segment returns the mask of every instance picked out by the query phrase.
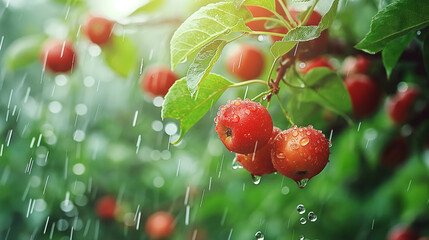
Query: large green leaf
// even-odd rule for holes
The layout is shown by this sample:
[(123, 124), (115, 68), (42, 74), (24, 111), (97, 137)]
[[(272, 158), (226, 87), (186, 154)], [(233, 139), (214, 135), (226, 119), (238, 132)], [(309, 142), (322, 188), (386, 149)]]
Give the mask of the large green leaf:
[(244, 3), (244, 5), (250, 5), (263, 7), (272, 11), (275, 11), (275, 1), (278, 1), (276, 0), (246, 0)]
[(307, 41), (315, 39), (319, 37), (322, 31), (330, 27), (334, 20), (336, 15), (339, 0), (333, 0), (330, 6), (328, 11), (322, 18), (318, 26), (299, 26), (293, 29), (286, 34), (282, 41), (275, 42), (271, 48), (271, 52), (275, 58), (279, 57), (285, 54), (291, 50), (299, 41)]
[(187, 85), (191, 95), (194, 95), (202, 81), (209, 73), (215, 63), (219, 58), (222, 51), (227, 42), (223, 40), (215, 40), (204, 46), (197, 55), (190, 66), (187, 72), (186, 79)]
[(44, 41), (46, 37), (39, 35), (33, 35), (29, 36), (26, 36), (18, 39), (13, 42), (7, 49), (5, 56), (7, 67), (12, 70), (15, 70), (26, 66), (36, 61), (39, 57), (40, 51)]
[(144, 2), (141, 6), (131, 13), (130, 16), (133, 16), (143, 14), (147, 14), (155, 11), (161, 7), (165, 2), (165, 0), (149, 0), (145, 2)]
[(386, 73), (389, 78), (393, 69), (400, 57), (402, 53), (411, 41), (415, 36), (415, 32), (409, 32), (409, 33), (405, 35), (395, 39), (389, 42), (383, 50), (382, 53), (382, 58)]
[(103, 48), (104, 58), (108, 66), (113, 70), (119, 75), (123, 77), (127, 77), (131, 71), (135, 70), (137, 59), (137, 52), (136, 47), (132, 41), (129, 38), (121, 36), (113, 36), (109, 45)]
[(221, 76), (211, 73), (210, 73), (201, 84), (195, 96), (192, 96), (188, 90), (188, 87), (186, 81), (186, 77), (176, 81), (167, 94), (163, 103), (161, 115), (163, 119), (167, 118), (180, 119), (181, 125), (181, 129), (179, 141), (180, 141), (184, 134), (198, 121), (204, 116), (229, 86), (234, 84)]
[(299, 99), (304, 102), (314, 102), (319, 104), (335, 112), (344, 116), (351, 111), (352, 107), (350, 97), (341, 77), (327, 68), (322, 67), (320, 68), (316, 68), (311, 70), (305, 75), (303, 80), (305, 88), (301, 89), (293, 89), (295, 94), (300, 94)]
[(230, 32), (246, 32), (251, 30), (246, 26), (244, 21), (250, 16), (250, 12), (244, 7), (237, 10), (232, 2), (219, 2), (221, 3), (210, 4), (203, 7), (193, 14), (177, 29), (172, 38), (170, 43), (171, 59), (171, 66), (174, 68), (188, 56), (198, 51), (205, 45), (214, 39)]
[(424, 28), (424, 27), (429, 25), (429, 1), (425, 0), (400, 0), (388, 5), (376, 14), (372, 19), (370, 30), (362, 41), (358, 43), (355, 47), (370, 53), (375, 53), (380, 51), (392, 40), (413, 31)]

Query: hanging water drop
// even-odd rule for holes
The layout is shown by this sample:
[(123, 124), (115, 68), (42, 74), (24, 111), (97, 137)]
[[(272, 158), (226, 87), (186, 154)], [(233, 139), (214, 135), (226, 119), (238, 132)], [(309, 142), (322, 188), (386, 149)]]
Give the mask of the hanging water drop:
[(297, 183), (299, 188), (304, 188), (307, 184), (309, 180), (308, 178), (303, 178), (305, 179), (302, 179), (295, 182)]
[(255, 234), (255, 236), (256, 240), (264, 240), (264, 236), (262, 232), (261, 231), (257, 231)]
[(312, 211), (308, 213), (308, 219), (312, 222), (318, 221), (317, 220), (317, 215), (313, 212)]
[(234, 114), (231, 119), (231, 122), (236, 123), (238, 123), (240, 119), (238, 115)]
[(240, 163), (239, 161), (238, 163), (236, 156), (233, 160), (232, 164), (232, 168), (235, 170), (236, 169), (244, 168), (243, 167)]
[(300, 214), (304, 214), (306, 210), (303, 204), (299, 204), (296, 209), (297, 209), (298, 213)]
[(252, 174), (251, 176), (254, 184), (257, 185), (259, 184), (261, 180), (261, 176), (257, 176)]

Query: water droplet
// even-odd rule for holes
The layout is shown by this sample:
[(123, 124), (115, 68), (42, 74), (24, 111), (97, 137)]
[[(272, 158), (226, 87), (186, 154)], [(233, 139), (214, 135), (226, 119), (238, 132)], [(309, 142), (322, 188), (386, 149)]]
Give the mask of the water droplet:
[(312, 132), (308, 131), (305, 133), (309, 136), (312, 134), (310, 133)]
[(295, 138), (298, 134), (298, 131), (297, 130), (294, 130), (293, 129), (292, 134)]
[(297, 150), (299, 147), (300, 146), (296, 143), (291, 143), (290, 145), (293, 150)]
[(300, 217), (300, 223), (302, 224), (306, 224), (307, 221), (306, 220), (303, 216), (301, 219)]
[(295, 123), (293, 126), (294, 129), (297, 129), (297, 125)]
[(234, 158), (232, 163), (232, 167), (234, 170), (237, 169), (243, 168), (241, 164), (239, 164), (241, 163), (237, 161), (237, 158)]
[(259, 184), (261, 180), (261, 176), (257, 176), (252, 174), (251, 176), (254, 184), (257, 185)]
[(299, 204), (296, 209), (297, 209), (298, 213), (300, 214), (304, 214), (306, 210), (303, 204)]
[(241, 102), (237, 100), (238, 101), (234, 101), (234, 105), (238, 106), (239, 104), (240, 106)]
[(315, 222), (317, 219), (317, 215), (313, 212), (312, 211), (308, 213), (308, 218), (311, 222)]
[(300, 235), (299, 238), (299, 240), (305, 240), (305, 239), (304, 235)]
[(333, 147), (332, 146), (332, 142), (333, 141), (329, 140), (328, 141), (329, 148)]
[(313, 129), (313, 125), (309, 125), (308, 128)]
[(299, 188), (304, 188), (307, 184), (309, 180), (308, 178), (303, 178), (305, 179), (302, 179), (298, 181), (295, 182), (297, 183)]
[(219, 117), (217, 115), (214, 119), (214, 122), (217, 123), (219, 119)]
[(255, 233), (255, 236), (256, 240), (264, 240), (264, 236), (262, 232), (260, 231), (259, 231)]
[(300, 141), (300, 145), (303, 146), (305, 146), (309, 143), (310, 139), (308, 138), (302, 138)]
[(234, 123), (238, 123), (240, 119), (238, 115), (234, 114), (231, 119), (232, 122)]
[(285, 158), (285, 154), (282, 152), (278, 152), (277, 154), (276, 152), (276, 157), (281, 159)]
[(248, 109), (246, 109), (245, 112), (245, 114), (249, 115), (250, 114), (250, 110)]
[(252, 104), (250, 104), (250, 106), (249, 104), (247, 108), (251, 111), (253, 112), (256, 111), (256, 106), (255, 106)]

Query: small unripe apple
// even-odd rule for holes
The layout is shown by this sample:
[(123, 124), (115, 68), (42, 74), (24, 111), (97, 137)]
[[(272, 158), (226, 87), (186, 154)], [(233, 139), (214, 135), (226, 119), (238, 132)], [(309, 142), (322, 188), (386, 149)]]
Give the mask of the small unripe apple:
[(168, 237), (174, 232), (175, 226), (175, 221), (173, 217), (170, 213), (162, 211), (158, 211), (150, 216), (149, 217), (146, 222), (145, 229), (148, 236), (154, 239), (160, 239)]
[(103, 17), (89, 15), (84, 24), (83, 29), (85, 33), (90, 40), (92, 42), (101, 46), (109, 42), (110, 39), (112, 34), (112, 31), (114, 24), (113, 22)]
[(229, 151), (242, 154), (249, 154), (255, 152), (267, 144), (272, 135), (273, 129), (273, 123), (270, 115), (266, 108), (258, 102), (254, 102), (247, 99), (245, 100), (238, 99), (233, 101), (228, 101), (228, 103), (220, 107), (215, 120), (216, 125), (215, 129), (220, 139)]
[(265, 67), (265, 58), (263, 52), (256, 46), (249, 44), (243, 44), (234, 49), (233, 51), (227, 58), (226, 64), (226, 68), (230, 74), (231, 74), (243, 81), (248, 80), (255, 79), (261, 75)]
[(162, 96), (164, 97), (167, 93), (169, 89), (175, 82), (179, 78), (176, 74), (167, 67), (161, 66), (151, 66), (145, 72), (140, 83), (141, 89), (146, 93), (153, 97), (156, 96)]
[(345, 85), (350, 95), (353, 109), (353, 113), (355, 117), (359, 118), (363, 118), (367, 117), (373, 113), (377, 110), (382, 96), (381, 90), (377, 83), (370, 78), (369, 76), (361, 74), (355, 74), (353, 75), (349, 75), (345, 80)]
[(271, 150), (273, 145), (274, 139), (281, 131), (278, 127), (273, 127), (272, 135), (268, 143), (260, 149), (255, 152), (256, 153), (251, 153), (246, 155), (242, 154), (236, 154), (236, 161), (240, 163), (242, 167), (248, 171), (253, 175), (257, 176), (261, 176), (267, 174), (273, 173), (277, 171), (274, 167), (271, 158)]
[(76, 62), (76, 54), (74, 49), (72, 43), (66, 40), (56, 40), (52, 39), (45, 42), (41, 50), (40, 57), (41, 64), (45, 67), (44, 68), (54, 73), (65, 73), (70, 72), (73, 68)]

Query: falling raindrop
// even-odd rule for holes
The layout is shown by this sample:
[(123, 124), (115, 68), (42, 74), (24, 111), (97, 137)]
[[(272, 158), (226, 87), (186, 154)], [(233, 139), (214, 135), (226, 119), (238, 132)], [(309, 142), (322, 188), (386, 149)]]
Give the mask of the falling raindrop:
[(298, 213), (300, 214), (304, 214), (306, 210), (303, 204), (299, 204), (296, 209), (297, 209)]
[(261, 180), (261, 176), (257, 176), (252, 174), (251, 176), (254, 184), (258, 185), (259, 184)]
[(264, 236), (262, 232), (261, 231), (257, 231), (255, 234), (255, 236), (256, 240), (264, 240)]
[(233, 160), (232, 164), (232, 168), (235, 169), (239, 169), (244, 167), (239, 163), (241, 162), (238, 162), (236, 156)]
[(296, 181), (299, 187), (300, 188), (304, 188), (307, 184), (309, 180), (308, 178), (303, 178), (305, 179), (302, 179), (298, 181)]
[(303, 217), (300, 218), (300, 223), (302, 224), (306, 224), (307, 220), (306, 222), (306, 219)]
[(318, 221), (317, 220), (317, 215), (313, 212), (312, 211), (308, 213), (308, 219), (312, 222)]

